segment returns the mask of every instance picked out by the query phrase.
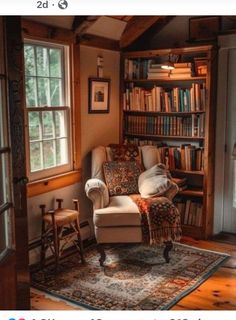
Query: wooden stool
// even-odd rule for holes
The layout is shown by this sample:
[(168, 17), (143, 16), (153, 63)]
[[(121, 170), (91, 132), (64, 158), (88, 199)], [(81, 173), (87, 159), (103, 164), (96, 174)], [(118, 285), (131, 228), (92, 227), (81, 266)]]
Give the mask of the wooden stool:
[[(60, 257), (61, 257), (66, 245), (69, 243), (73, 243), (79, 251), (82, 263), (85, 263), (83, 252), (83, 248), (80, 229), (79, 222), (79, 204), (77, 199), (73, 199), (75, 210), (66, 209), (62, 208), (63, 199), (56, 199), (58, 206), (57, 210), (50, 210), (47, 212), (45, 212), (45, 205), (40, 205), (42, 215), (42, 219), (41, 258), (41, 264), (44, 268), (45, 261), (45, 257), (47, 249), (50, 248), (55, 258), (56, 269), (58, 266)], [(61, 246), (61, 240), (64, 240), (64, 242)], [(75, 236), (78, 236), (76, 241)]]

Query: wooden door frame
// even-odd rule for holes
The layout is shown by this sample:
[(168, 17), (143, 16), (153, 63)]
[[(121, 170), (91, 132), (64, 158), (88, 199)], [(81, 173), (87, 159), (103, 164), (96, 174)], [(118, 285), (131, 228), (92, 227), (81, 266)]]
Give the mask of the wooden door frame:
[(12, 157), (12, 173), (14, 210), (15, 230), (16, 267), (16, 277), (17, 281), (16, 296), (16, 309), (21, 310), (26, 310), (30, 309), (30, 290), (29, 267), (28, 240), (27, 202), (25, 178), (26, 174), (25, 138), (24, 134), (24, 108), (25, 104), (24, 85), (23, 42), (21, 30), (21, 18), (16, 16), (5, 17), (6, 49), (7, 57), (6, 65), (8, 81), (8, 98), (10, 126), (10, 134)]
[[(215, 175), (214, 210), (214, 234), (220, 233), (223, 229), (224, 196), (225, 165), (226, 122), (227, 112), (227, 94), (228, 86), (227, 88), (228, 80), (228, 54), (230, 49), (236, 49), (236, 34), (229, 35), (225, 35), (219, 36), (218, 41), (219, 48), (218, 59), (218, 74), (217, 95), (216, 118), (216, 136), (215, 159)], [(228, 150), (229, 153), (233, 150)]]

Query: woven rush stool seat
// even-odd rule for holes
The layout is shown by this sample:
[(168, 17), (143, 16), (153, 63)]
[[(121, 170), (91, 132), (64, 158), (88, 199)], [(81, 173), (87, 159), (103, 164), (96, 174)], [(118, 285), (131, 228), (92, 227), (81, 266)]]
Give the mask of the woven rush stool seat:
[[(55, 212), (54, 216), (55, 222), (58, 227), (67, 224), (71, 223), (79, 217), (79, 215), (78, 211), (67, 209), (56, 209)], [(44, 221), (50, 224), (54, 223), (52, 222), (53, 219), (51, 214), (47, 214), (43, 216)]]
[(79, 252), (82, 263), (85, 262), (83, 254), (83, 249), (80, 229), (79, 222), (79, 204), (77, 199), (73, 200), (75, 208), (74, 210), (62, 208), (63, 199), (55, 199), (58, 204), (58, 208), (54, 210), (45, 211), (46, 205), (40, 205), (42, 216), (42, 221), (41, 254), (41, 264), (43, 268), (45, 263), (45, 258), (47, 250), (50, 249), (55, 258), (56, 269), (58, 266), (60, 257), (61, 257), (68, 244), (74, 244)]

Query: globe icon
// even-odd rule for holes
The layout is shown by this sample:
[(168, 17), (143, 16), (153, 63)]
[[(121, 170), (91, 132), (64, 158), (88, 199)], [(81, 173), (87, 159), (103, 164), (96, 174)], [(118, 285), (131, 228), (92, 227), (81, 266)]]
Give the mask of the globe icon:
[(64, 8), (65, 10), (68, 6), (68, 2), (65, 0), (60, 0), (58, 3), (58, 7), (63, 10)]

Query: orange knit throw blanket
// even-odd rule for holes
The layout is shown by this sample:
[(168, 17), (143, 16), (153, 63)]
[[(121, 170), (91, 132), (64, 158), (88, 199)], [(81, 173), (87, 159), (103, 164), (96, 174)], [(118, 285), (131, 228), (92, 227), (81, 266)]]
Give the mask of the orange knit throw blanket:
[(180, 240), (181, 236), (180, 215), (178, 210), (173, 204), (170, 200), (164, 197), (156, 197), (145, 199), (138, 195), (130, 195), (131, 199), (135, 202), (139, 209), (141, 215), (141, 219), (142, 231), (143, 242), (147, 244), (153, 244), (162, 243), (165, 241), (176, 241)]

